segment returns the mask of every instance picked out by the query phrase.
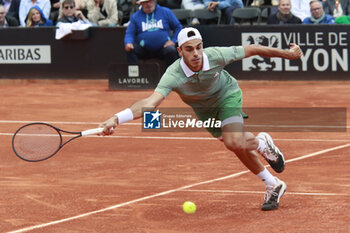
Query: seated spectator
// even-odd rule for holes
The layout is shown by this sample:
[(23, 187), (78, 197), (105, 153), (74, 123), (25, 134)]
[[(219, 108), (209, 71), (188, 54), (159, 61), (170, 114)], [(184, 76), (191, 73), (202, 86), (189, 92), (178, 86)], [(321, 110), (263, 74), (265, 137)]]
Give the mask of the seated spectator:
[[(254, 7), (258, 7), (265, 4), (265, 0), (253, 0), (252, 4), (250, 5)], [(278, 0), (270, 0), (270, 5), (267, 0), (266, 3), (267, 1), (266, 5), (278, 6), (279, 2)]]
[(279, 3), (278, 8), (278, 12), (269, 16), (267, 22), (267, 24), (300, 24), (302, 23), (301, 19), (295, 16), (291, 13), (291, 4), (290, 0), (280, 0)]
[(180, 0), (159, 0), (157, 1), (160, 6), (162, 6), (172, 9), (180, 9), (181, 7), (181, 5), (182, 1)]
[[(182, 0), (182, 7), (183, 9), (192, 10), (204, 9), (205, 7), (204, 2), (203, 4), (202, 0)], [(193, 18), (191, 23), (192, 25), (196, 25), (200, 24), (199, 20), (197, 18)]]
[(87, 3), (88, 18), (91, 23), (95, 26), (117, 26), (118, 22), (118, 13), (117, 4), (116, 0), (88, 0)]
[(48, 26), (53, 26), (53, 25), (52, 21), (46, 18), (39, 6), (33, 6), (29, 11), (25, 21), (26, 23), (26, 27), (31, 27)]
[(19, 10), (19, 17), (20, 25), (22, 26), (26, 26), (25, 20), (27, 16), (30, 9), (34, 6), (38, 6), (41, 11), (46, 19), (49, 19), (50, 15), (51, 5), (50, 0), (22, 0), (20, 1)]
[(56, 24), (58, 16), (59, 16), (59, 12), (61, 4), (61, 1), (59, 0), (50, 0), (51, 6), (50, 15), (49, 19), (53, 21), (53, 24)]
[(350, 16), (346, 15), (342, 15), (344, 16), (337, 17), (335, 20), (335, 23), (338, 24), (350, 24)]
[(292, 6), (291, 10), (292, 14), (299, 18), (303, 21), (306, 17), (310, 17), (311, 16), (310, 9), (310, 1), (312, 0), (291, 0), (291, 6)]
[(19, 23), (16, 18), (9, 16), (8, 17), (4, 6), (5, 5), (0, 5), (0, 28), (5, 27), (15, 26), (19, 26)]
[[(54, 25), (57, 24), (57, 20), (59, 16), (60, 13), (62, 0), (50, 0), (51, 3), (50, 20), (52, 20)], [(82, 11), (85, 17), (87, 14), (86, 5), (86, 1), (84, 0), (75, 0), (75, 8), (78, 10), (82, 10)]]
[(323, 7), (322, 2), (318, 0), (311, 0), (310, 5), (311, 16), (306, 18), (303, 20), (303, 24), (334, 24), (335, 22), (334, 18), (331, 15), (325, 14)]
[(0, 5), (3, 5), (5, 9), (6, 14), (7, 13), (9, 9), (11, 4), (11, 0), (0, 0)]
[[(141, 9), (133, 14), (130, 18), (130, 23), (127, 28), (124, 40), (125, 45), (125, 49), (127, 53), (127, 62), (130, 64), (137, 64), (139, 58), (144, 59), (159, 58), (164, 60), (167, 66), (171, 65), (178, 57), (178, 53), (175, 45), (177, 42), (177, 36), (182, 28), (182, 25), (170, 9), (156, 4), (155, 0), (139, 0), (138, 4), (141, 4)], [(173, 30), (172, 38), (170, 34), (170, 30)]]
[(340, 17), (340, 16), (350, 14), (350, 0), (323, 0), (324, 5), (324, 9), (325, 13), (331, 15), (335, 18)]
[(11, 3), (7, 12), (7, 16), (10, 16), (16, 18), (19, 22), (19, 10), (20, 0), (11, 0)]
[[(117, 0), (117, 5), (119, 13), (120, 12), (122, 12), (122, 19), (117, 22), (121, 25), (128, 22), (131, 14), (138, 10), (136, 4), (137, 3), (132, 0)], [(120, 19), (119, 15), (118, 18)]]
[(233, 19), (232, 18), (232, 14), (235, 9), (244, 7), (242, 0), (204, 0), (204, 3), (207, 8), (207, 10), (212, 11), (214, 11), (217, 7), (217, 9), (221, 10), (222, 14), (223, 16), (224, 14), (225, 24), (230, 24)]
[(82, 12), (82, 11), (76, 9), (75, 0), (63, 0), (61, 6), (61, 8), (59, 16), (56, 24), (58, 27), (60, 23), (73, 23), (79, 21), (83, 24), (90, 24), (89, 20), (86, 18)]

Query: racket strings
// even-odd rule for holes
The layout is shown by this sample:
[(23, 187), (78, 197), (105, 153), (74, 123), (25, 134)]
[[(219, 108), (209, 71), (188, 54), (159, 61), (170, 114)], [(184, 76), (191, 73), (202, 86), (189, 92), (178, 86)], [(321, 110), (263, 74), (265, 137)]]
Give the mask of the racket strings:
[(16, 134), (14, 138), (13, 144), (16, 154), (26, 160), (32, 161), (36, 161), (44, 159), (49, 157), (57, 152), (61, 145), (61, 137), (58, 131), (54, 128), (48, 125), (42, 124), (31, 124), (33, 125), (28, 125), (20, 129)]

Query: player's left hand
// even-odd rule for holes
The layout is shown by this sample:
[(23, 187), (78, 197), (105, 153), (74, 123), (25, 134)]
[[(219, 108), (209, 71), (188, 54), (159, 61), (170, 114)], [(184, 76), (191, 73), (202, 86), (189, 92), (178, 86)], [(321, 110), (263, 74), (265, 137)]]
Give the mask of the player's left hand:
[(289, 59), (293, 60), (294, 59), (298, 59), (303, 55), (302, 51), (298, 45), (293, 43), (290, 44), (290, 50), (289, 48), (290, 55)]

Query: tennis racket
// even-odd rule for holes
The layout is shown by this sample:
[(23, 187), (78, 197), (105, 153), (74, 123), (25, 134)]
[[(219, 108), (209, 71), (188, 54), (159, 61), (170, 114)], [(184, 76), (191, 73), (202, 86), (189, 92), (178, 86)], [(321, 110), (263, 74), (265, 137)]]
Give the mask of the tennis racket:
[[(25, 125), (19, 128), (15, 133), (12, 139), (12, 145), (14, 153), (20, 158), (26, 161), (35, 162), (45, 160), (51, 157), (57, 153), (61, 148), (69, 142), (79, 137), (88, 135), (102, 133), (104, 128), (99, 128), (91, 129), (80, 132), (72, 132), (60, 129), (56, 127), (46, 123), (40, 122), (34, 122)], [(63, 141), (62, 132), (73, 136), (65, 141)]]

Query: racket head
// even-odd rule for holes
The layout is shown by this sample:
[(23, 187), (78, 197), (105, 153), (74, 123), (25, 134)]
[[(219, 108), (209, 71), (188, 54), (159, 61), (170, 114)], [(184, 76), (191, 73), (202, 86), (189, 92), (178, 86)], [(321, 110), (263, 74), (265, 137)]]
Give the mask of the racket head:
[(62, 146), (62, 136), (59, 129), (49, 124), (40, 122), (34, 122), (21, 126), (14, 134), (12, 140), (12, 147), (15, 154), (20, 158), (26, 161), (32, 162), (36, 162), (45, 160), (53, 156), (59, 151)]

